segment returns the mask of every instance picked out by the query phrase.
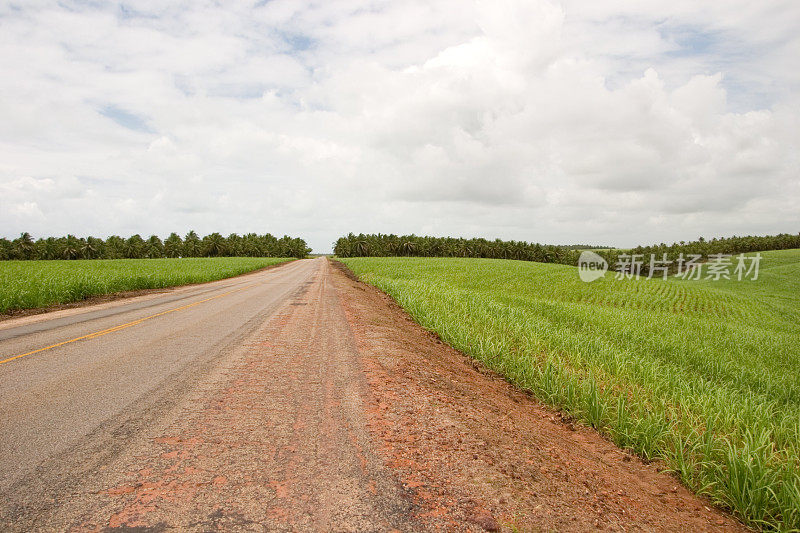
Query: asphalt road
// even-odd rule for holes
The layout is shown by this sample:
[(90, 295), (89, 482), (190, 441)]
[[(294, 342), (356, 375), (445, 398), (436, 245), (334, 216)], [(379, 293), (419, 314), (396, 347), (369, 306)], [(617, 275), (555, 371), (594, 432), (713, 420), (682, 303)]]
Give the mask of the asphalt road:
[(153, 297), (136, 298), (119, 305), (103, 305), (71, 313), (56, 313), (56, 318), (39, 317), (16, 327), (14, 320), (0, 324), (0, 361), (61, 343), (66, 343), (0, 364), (0, 493), (4, 492), (35, 469), (41, 462), (62, 452), (108, 421), (124, 415), (127, 408), (138, 403), (164, 402), (181, 393), (181, 384), (192, 381), (203, 368), (258, 327), (277, 308), (303, 289), (320, 265), (319, 261), (305, 260), (244, 276), (172, 291)]

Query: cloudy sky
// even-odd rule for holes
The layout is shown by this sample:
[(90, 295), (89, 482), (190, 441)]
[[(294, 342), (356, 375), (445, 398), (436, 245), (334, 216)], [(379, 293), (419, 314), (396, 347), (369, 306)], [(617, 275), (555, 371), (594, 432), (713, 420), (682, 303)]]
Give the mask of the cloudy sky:
[(350, 0), (238, 2), (127, 2), (0, 0), (0, 236), (13, 237), (26, 230), (37, 236), (133, 234), (267, 232), (304, 237), (317, 252), (329, 251), (336, 237), (351, 231), (495, 237), (552, 243), (596, 243), (622, 246), (714, 236), (800, 232), (800, 5), (796, 0), (654, 1)]

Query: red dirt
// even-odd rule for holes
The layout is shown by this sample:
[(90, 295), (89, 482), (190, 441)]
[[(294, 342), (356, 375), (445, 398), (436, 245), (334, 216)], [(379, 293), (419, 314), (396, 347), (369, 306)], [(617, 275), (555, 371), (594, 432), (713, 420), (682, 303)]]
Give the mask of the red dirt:
[(585, 531), (591, 529), (665, 531), (746, 531), (740, 523), (683, 488), (674, 478), (624, 452), (592, 430), (572, 423), (512, 386), (480, 364), (442, 343), (435, 335), (419, 327), (391, 298), (370, 286), (356, 281), (343, 267), (332, 277), (354, 334), (370, 384), (367, 407), (370, 429), (378, 439), (380, 454), (411, 491), (422, 510), (418, 515), (429, 525), (445, 529), (461, 529), (466, 522), (487, 530), (558, 531)]

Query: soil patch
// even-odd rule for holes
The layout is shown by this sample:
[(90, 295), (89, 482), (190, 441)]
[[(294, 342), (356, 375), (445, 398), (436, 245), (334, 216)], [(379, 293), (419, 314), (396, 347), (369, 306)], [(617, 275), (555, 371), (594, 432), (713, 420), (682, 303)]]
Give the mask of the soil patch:
[(619, 531), (748, 531), (738, 521), (687, 490), (672, 476), (659, 472), (657, 464), (647, 464), (615, 446), (593, 430), (572, 422), (514, 387), (477, 362), (443, 343), (436, 335), (421, 328), (387, 295), (355, 279), (343, 264), (336, 262), (331, 276), (353, 331), (369, 384), (367, 403), (368, 423), (380, 454), (413, 496), (419, 519), (436, 529), (480, 528), (489, 531), (582, 531), (600, 529)]

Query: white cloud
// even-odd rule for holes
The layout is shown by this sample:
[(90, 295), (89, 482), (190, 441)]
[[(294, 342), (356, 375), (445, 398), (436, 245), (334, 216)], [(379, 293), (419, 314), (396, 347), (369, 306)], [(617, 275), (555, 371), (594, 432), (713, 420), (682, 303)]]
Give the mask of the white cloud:
[(800, 9), (793, 1), (715, 3), (698, 7), (696, 2), (484, 1), (397, 2), (360, 0), (313, 2), (274, 0), (263, 5), (246, 2), (113, 5), (55, 2), (28, 3), (0, 9), (0, 221), (4, 234), (81, 234), (264, 231), (305, 236), (317, 251), (326, 251), (337, 236), (350, 231), (474, 235), (551, 242), (592, 242), (622, 245), (717, 235), (798, 231), (800, 78), (794, 64), (800, 47)]

